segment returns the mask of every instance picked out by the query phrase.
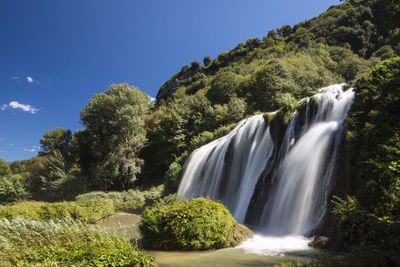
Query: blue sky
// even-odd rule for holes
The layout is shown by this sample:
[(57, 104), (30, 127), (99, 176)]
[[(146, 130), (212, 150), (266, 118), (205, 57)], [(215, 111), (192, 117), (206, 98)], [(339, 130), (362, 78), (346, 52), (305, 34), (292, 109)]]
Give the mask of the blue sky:
[(208, 55), (215, 57), (222, 51), (234, 48), (237, 43), (245, 41), (249, 38), (264, 36), (270, 30), (285, 24), (292, 25), (315, 16), (322, 12), (332, 5), (339, 4), (339, 0), (204, 0), (200, 1), (188, 0), (42, 0), (34, 1), (0, 0), (0, 157), (8, 161), (30, 158), (36, 155), (41, 137), (45, 131), (58, 127), (74, 130), (82, 128), (79, 119), (80, 111), (94, 94), (104, 91), (112, 83), (128, 83), (136, 86), (150, 95), (155, 96), (160, 86), (183, 66), (195, 60), (202, 61), (203, 57)]

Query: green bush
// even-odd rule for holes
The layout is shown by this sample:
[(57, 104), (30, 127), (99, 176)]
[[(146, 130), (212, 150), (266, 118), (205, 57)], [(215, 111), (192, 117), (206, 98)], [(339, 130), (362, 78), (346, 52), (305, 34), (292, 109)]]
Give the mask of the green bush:
[(26, 199), (29, 195), (25, 188), (25, 187), (22, 176), (18, 174), (14, 175), (8, 175), (1, 177), (0, 175), (0, 204), (9, 203), (10, 203)]
[(334, 211), (339, 220), (338, 233), (344, 243), (348, 243), (383, 250), (399, 249), (400, 223), (400, 119), (399, 115), (400, 97), (400, 58), (396, 57), (379, 63), (356, 82), (355, 87), (355, 99), (349, 115), (346, 121), (347, 130), (346, 137), (346, 152), (348, 161), (346, 171), (347, 178), (339, 186), (344, 191), (341, 196), (353, 195), (354, 199), (349, 197), (345, 200), (336, 199)]
[(158, 187), (154, 187), (147, 190), (142, 191), (130, 189), (126, 191), (116, 192), (109, 192), (97, 191), (83, 194), (76, 196), (76, 203), (82, 206), (85, 206), (85, 203), (94, 203), (99, 202), (108, 201), (112, 203), (116, 211), (131, 212), (137, 213), (143, 211), (144, 207), (150, 203), (154, 202), (154, 200), (159, 198), (163, 190), (161, 185)]
[(194, 250), (215, 249), (234, 246), (239, 244), (251, 235), (251, 231), (243, 226), (238, 225), (236, 221), (225, 207), (220, 203), (204, 198), (198, 198), (187, 201), (178, 200), (170, 202), (161, 202), (145, 210), (143, 215), (139, 224), (139, 229), (142, 235), (142, 242), (144, 246), (149, 248), (171, 250), (175, 249), (186, 250)]
[(3, 266), (77, 266), (118, 266), (122, 267), (145, 266), (154, 266), (152, 257), (145, 254), (127, 241), (121, 238), (107, 234), (91, 226), (66, 220), (55, 222), (42, 222), (25, 220), (20, 218), (11, 220), (4, 219), (0, 219), (0, 261)]

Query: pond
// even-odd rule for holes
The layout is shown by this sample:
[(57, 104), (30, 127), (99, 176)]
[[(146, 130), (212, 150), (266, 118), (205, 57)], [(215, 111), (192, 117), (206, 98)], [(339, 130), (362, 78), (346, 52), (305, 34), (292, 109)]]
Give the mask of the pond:
[[(147, 251), (147, 253), (155, 257), (156, 264), (160, 267), (218, 267), (222, 266), (239, 267), (266, 266), (283, 261), (300, 261), (302, 262), (309, 261), (317, 257), (322, 252), (307, 247), (308, 240), (298, 237), (287, 237), (283, 238), (263, 237), (255, 234), (254, 238), (246, 242), (241, 246), (233, 248), (207, 251), (193, 251), (189, 252), (173, 251)], [(111, 233), (133, 239), (137, 239), (141, 236), (136, 228), (141, 216), (135, 214), (121, 213), (116, 214), (99, 222), (98, 226)]]

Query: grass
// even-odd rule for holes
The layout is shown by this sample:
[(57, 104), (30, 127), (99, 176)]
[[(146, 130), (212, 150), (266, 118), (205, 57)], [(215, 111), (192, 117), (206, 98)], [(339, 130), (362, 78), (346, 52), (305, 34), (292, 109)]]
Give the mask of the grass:
[(26, 201), (12, 204), (0, 205), (0, 218), (5, 218), (10, 219), (20, 217), (27, 219), (48, 221), (50, 220), (67, 219), (78, 220), (87, 223), (95, 223), (102, 219), (110, 216), (116, 212), (120, 211), (136, 213), (142, 212), (144, 208), (157, 200), (161, 195), (162, 187), (158, 187), (145, 191), (131, 190), (120, 192), (94, 192), (78, 195), (75, 201), (53, 202), (46, 202)]
[(71, 202), (60, 202), (52, 203), (44, 202), (27, 201), (9, 205), (0, 205), (0, 218), (5, 218), (10, 219), (20, 217), (27, 219), (47, 221), (61, 219), (79, 220), (86, 223), (94, 223), (101, 219), (112, 215), (115, 211), (114, 204), (110, 201), (93, 201)]
[(67, 220), (53, 221), (44, 222), (17, 218), (10, 220), (4, 218), (0, 220), (0, 261), (4, 267), (13, 266), (74, 266), (78, 267), (89, 266), (110, 266), (123, 267), (146, 266), (154, 266), (153, 257), (147, 255), (123, 238), (108, 234), (96, 227), (79, 222)]

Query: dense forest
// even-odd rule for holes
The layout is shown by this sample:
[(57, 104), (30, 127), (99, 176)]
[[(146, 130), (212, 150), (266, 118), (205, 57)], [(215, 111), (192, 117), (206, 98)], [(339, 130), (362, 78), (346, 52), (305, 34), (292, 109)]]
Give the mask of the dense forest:
[(76, 132), (59, 128), (46, 132), (40, 141), (41, 147), (40, 153), (31, 159), (12, 162), (0, 161), (0, 204), (7, 205), (28, 200), (52, 202), (78, 200), (80, 195), (94, 191), (117, 191), (140, 195), (138, 207), (155, 201), (158, 197), (176, 193), (187, 157), (197, 148), (230, 132), (238, 122), (249, 116), (278, 110), (282, 114), (275, 138), (279, 139), (287, 125), (288, 116), (296, 109), (298, 101), (315, 93), (317, 89), (331, 84), (345, 82), (355, 88), (355, 100), (345, 124), (346, 130), (341, 165), (331, 203), (330, 228), (321, 232), (332, 237), (331, 248), (346, 250), (359, 246), (377, 251), (398, 253), (400, 246), (400, 38), (400, 4), (398, 0), (347, 0), (316, 17), (293, 26), (285, 25), (269, 32), (261, 39), (250, 39), (213, 59), (207, 55), (201, 64), (196, 61), (184, 66), (160, 88), (155, 101), (135, 87), (125, 84), (112, 84), (105, 92), (94, 96), (81, 112), (80, 119), (84, 128)]

